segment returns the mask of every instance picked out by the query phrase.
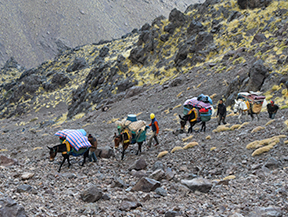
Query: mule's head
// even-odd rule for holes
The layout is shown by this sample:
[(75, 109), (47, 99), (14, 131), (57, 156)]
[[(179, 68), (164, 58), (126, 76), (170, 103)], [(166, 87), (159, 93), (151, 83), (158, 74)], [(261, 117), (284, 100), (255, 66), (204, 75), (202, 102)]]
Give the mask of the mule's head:
[(56, 157), (57, 151), (56, 147), (53, 147), (51, 148), (47, 146), (47, 147), (49, 150), (49, 155), (50, 155), (49, 159), (51, 162), (54, 161), (55, 157)]
[(183, 130), (186, 124), (187, 120), (188, 119), (183, 118), (186, 116), (182, 117), (179, 115), (180, 121), (180, 125), (182, 130)]
[(117, 136), (115, 132), (114, 134), (114, 138), (113, 136), (114, 140), (114, 145), (115, 149), (118, 149), (121, 141), (122, 141), (122, 139), (121, 135), (119, 135)]
[(233, 112), (236, 113), (240, 110), (240, 105), (241, 101), (233, 100), (235, 101), (234, 108)]

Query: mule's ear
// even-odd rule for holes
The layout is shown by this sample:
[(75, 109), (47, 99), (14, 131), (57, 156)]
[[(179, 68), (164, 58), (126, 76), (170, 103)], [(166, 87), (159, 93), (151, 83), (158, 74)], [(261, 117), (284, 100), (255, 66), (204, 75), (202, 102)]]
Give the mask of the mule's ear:
[(115, 132), (114, 134), (114, 138), (118, 137), (117, 136)]
[(181, 120), (183, 119), (180, 114), (179, 117)]
[(47, 147), (50, 151), (52, 148), (51, 148), (47, 146)]
[(238, 100), (234, 99), (235, 103), (237, 103), (237, 101)]

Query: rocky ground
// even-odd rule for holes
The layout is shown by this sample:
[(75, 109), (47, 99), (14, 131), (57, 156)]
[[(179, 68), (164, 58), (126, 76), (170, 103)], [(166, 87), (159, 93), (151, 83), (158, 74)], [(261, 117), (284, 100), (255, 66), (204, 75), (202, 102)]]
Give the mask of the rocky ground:
[[(160, 16), (150, 24), (144, 24), (139, 30), (131, 32), (120, 39), (68, 49), (54, 59), (43, 63), (38, 67), (27, 70), (11, 58), (0, 71), (0, 127), (1, 131), (0, 154), (0, 216), (171, 216), (287, 216), (287, 177), (288, 159), (287, 155), (288, 95), (288, 79), (287, 72), (288, 57), (287, 24), (287, 1), (250, 1), (246, 1), (208, 0), (203, 4), (190, 5), (184, 13), (175, 9), (170, 12), (168, 20)], [(215, 116), (208, 122), (206, 132), (193, 132), (192, 136), (185, 133), (179, 134), (179, 114), (183, 113), (182, 104), (188, 99), (202, 93), (212, 96), (215, 108), (220, 98), (224, 98), (227, 105), (232, 105), (239, 91), (263, 91), (268, 100), (273, 99), (280, 107), (275, 120), (271, 122), (265, 109), (261, 112), (259, 121), (248, 119), (242, 124), (238, 123), (237, 117), (229, 109), (226, 126), (219, 128)], [(113, 149), (113, 136), (116, 131), (115, 121), (124, 118), (129, 114), (137, 114), (137, 118), (148, 122), (150, 112), (154, 112), (160, 124), (159, 145), (148, 150), (145, 143), (140, 156), (136, 156), (137, 145), (131, 145), (125, 154), (124, 160), (120, 161), (120, 152)], [(67, 169), (67, 163), (58, 171), (62, 156), (58, 154), (54, 162), (49, 161), (48, 148), (59, 143), (58, 138), (54, 134), (60, 129), (81, 129), (97, 137), (99, 154), (97, 163), (88, 162), (81, 168), (82, 157), (71, 157), (72, 166)]]
[[(41, 119), (45, 119), (54, 113), (61, 113), (65, 106), (53, 109), (40, 110), (35, 121), (34, 114), (30, 114), (1, 121), (2, 141), (0, 146), (1, 152), (0, 194), (2, 198), (10, 197), (17, 203), (13, 205), (13, 213), (19, 213), (11, 216), (21, 216), (23, 206), (27, 216), (214, 216), (286, 216), (288, 212), (287, 199), (287, 178), (288, 153), (285, 143), (286, 138), (281, 138), (279, 143), (271, 150), (258, 156), (251, 157), (253, 150), (247, 150), (246, 145), (255, 140), (259, 140), (277, 135), (287, 134), (285, 121), (288, 117), (286, 108), (278, 112), (274, 122), (265, 126), (269, 120), (266, 112), (261, 112), (260, 121), (247, 119), (248, 124), (237, 130), (221, 132), (211, 132), (218, 126), (215, 118), (208, 122), (206, 132), (193, 133), (193, 138), (187, 139), (188, 143), (194, 141), (199, 143), (195, 147), (185, 150), (181, 150), (171, 153), (172, 149), (176, 146), (185, 146), (184, 140), (190, 135), (185, 133), (177, 135), (179, 125), (176, 114), (182, 114), (182, 107), (172, 109), (190, 97), (191, 93), (182, 94), (179, 98), (175, 97), (182, 89), (187, 88), (186, 83), (178, 86), (166, 88), (158, 86), (133, 97), (110, 105), (108, 111), (104, 112), (100, 110), (89, 113), (81, 119), (65, 122), (61, 125), (53, 125), (49, 127), (41, 127)], [(113, 135), (116, 130), (115, 124), (111, 122), (118, 118), (123, 118), (128, 114), (133, 113), (138, 114), (138, 118), (148, 122), (150, 112), (154, 112), (160, 123), (160, 145), (148, 150), (145, 144), (141, 156), (135, 156), (136, 146), (130, 146), (123, 161), (120, 160), (120, 153), (116, 151), (114, 157), (104, 158), (104, 154), (109, 155), (108, 149), (113, 147)], [(98, 159), (98, 163), (86, 163), (84, 167), (79, 166), (83, 158), (72, 157), (72, 165), (69, 169), (65, 163), (61, 172), (57, 172), (62, 156), (58, 155), (54, 162), (49, 162), (48, 150), (45, 146), (52, 146), (58, 143), (57, 137), (52, 135), (57, 131), (64, 128), (73, 129), (84, 128), (87, 132), (97, 136), (99, 143), (99, 149), (103, 149), (103, 157)], [(0, 199), (1, 206), (0, 213), (9, 210), (9, 201)], [(238, 123), (237, 116), (232, 115), (226, 118), (230, 127)], [(265, 128), (255, 133), (250, 133), (257, 125)], [(170, 152), (160, 159), (156, 156), (162, 151)], [(141, 178), (142, 185), (137, 184)], [(170, 113), (164, 111), (170, 108)]]

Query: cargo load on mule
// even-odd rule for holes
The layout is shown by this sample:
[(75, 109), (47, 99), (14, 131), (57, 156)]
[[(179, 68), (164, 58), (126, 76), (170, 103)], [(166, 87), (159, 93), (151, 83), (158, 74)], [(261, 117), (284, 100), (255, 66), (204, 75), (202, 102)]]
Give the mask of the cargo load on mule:
[(128, 115), (127, 119), (123, 119), (122, 121), (116, 121), (115, 123), (118, 129), (118, 133), (121, 134), (119, 133), (127, 132), (129, 136), (130, 143), (133, 144), (139, 142), (144, 142), (146, 139), (146, 122), (142, 120), (137, 120), (136, 116)]
[(238, 101), (240, 99), (246, 102), (247, 108), (249, 110), (251, 109), (252, 112), (256, 114), (261, 112), (262, 107), (267, 106), (264, 104), (267, 104), (265, 96), (261, 95), (263, 93), (259, 92), (255, 92), (249, 91), (251, 92), (242, 92), (238, 93), (237, 98)]
[(184, 108), (184, 116), (188, 114), (192, 108), (196, 108), (197, 112), (197, 122), (201, 122), (199, 121), (205, 122), (209, 121), (211, 118), (213, 110), (212, 101), (210, 97), (202, 94), (197, 97), (195, 97), (191, 99), (186, 100), (183, 106)]

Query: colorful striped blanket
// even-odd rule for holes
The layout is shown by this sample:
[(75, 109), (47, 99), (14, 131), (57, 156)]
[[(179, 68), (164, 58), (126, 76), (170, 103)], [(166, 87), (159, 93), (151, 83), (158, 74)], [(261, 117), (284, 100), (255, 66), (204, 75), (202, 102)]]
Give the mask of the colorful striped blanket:
[(59, 136), (67, 138), (66, 139), (75, 150), (78, 151), (82, 148), (86, 148), (91, 147), (91, 145), (87, 137), (82, 134), (79, 130), (61, 130), (63, 131), (59, 131), (54, 135)]

